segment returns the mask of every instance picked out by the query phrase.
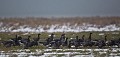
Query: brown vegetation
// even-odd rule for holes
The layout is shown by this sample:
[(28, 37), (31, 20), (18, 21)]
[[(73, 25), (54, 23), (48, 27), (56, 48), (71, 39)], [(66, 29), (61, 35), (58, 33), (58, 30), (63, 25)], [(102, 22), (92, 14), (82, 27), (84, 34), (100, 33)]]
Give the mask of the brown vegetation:
[(6, 25), (10, 26), (15, 25), (13, 26), (17, 25), (15, 26), (26, 25), (34, 26), (41, 25), (45, 25), (60, 24), (61, 25), (66, 23), (70, 23), (71, 25), (76, 24), (80, 25), (84, 23), (94, 24), (99, 25), (104, 25), (102, 26), (107, 25), (114, 24), (119, 25), (120, 23), (120, 17), (68, 17), (54, 18), (48, 18), (38, 17), (40, 18), (36, 17), (28, 17), (24, 18), (0, 18), (0, 22), (3, 22), (5, 26)]

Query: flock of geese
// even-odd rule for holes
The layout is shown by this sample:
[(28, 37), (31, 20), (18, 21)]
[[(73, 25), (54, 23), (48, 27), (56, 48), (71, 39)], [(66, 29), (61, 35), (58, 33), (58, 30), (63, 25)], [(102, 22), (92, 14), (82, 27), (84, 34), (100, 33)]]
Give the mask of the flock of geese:
[(26, 37), (28, 38), (23, 38), (20, 36), (16, 35), (16, 37), (14, 38), (12, 38), (8, 40), (2, 41), (1, 44), (2, 45), (5, 47), (17, 46), (21, 46), (21, 44), (23, 48), (26, 49), (27, 49), (33, 46), (39, 46), (43, 45), (48, 48), (56, 48), (65, 47), (72, 48), (87, 47), (93, 47), (94, 46), (100, 48), (104, 48), (106, 46), (110, 47), (115, 46), (120, 47), (120, 38), (115, 40), (116, 39), (112, 40), (107, 40), (107, 36), (105, 35), (104, 39), (98, 39), (100, 40), (97, 39), (93, 40), (91, 39), (92, 33), (90, 33), (88, 38), (87, 39), (83, 38), (86, 36), (84, 34), (80, 39), (77, 35), (76, 37), (71, 39), (71, 38), (66, 37), (64, 33), (62, 34), (61, 35), (59, 38), (55, 38), (53, 33), (46, 39), (44, 40), (46, 41), (40, 41), (41, 38), (40, 37), (41, 34), (38, 34), (38, 36), (36, 38), (30, 39), (31, 36)]

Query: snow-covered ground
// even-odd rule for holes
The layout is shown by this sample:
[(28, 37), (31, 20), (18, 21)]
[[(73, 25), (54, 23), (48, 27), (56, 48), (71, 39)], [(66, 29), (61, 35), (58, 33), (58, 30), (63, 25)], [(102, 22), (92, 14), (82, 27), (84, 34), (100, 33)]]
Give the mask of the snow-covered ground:
[(78, 24), (72, 25), (70, 25), (70, 23), (65, 24), (61, 25), (57, 24), (49, 25), (40, 25), (33, 27), (31, 27), (28, 25), (17, 26), (16, 24), (12, 26), (4, 26), (2, 22), (0, 24), (0, 32), (76, 32), (91, 31), (120, 31), (120, 27), (115, 25), (115, 24), (108, 25), (104, 26), (99, 25), (89, 24), (84, 23), (81, 25), (76, 25)]
[(34, 53), (33, 51), (32, 53), (29, 49), (17, 50), (12, 50), (7, 52), (1, 51), (0, 52), (0, 57), (99, 57), (97, 56), (102, 57), (120, 57), (120, 52), (119, 54), (120, 50), (119, 48), (112, 48), (110, 49), (35, 49)]

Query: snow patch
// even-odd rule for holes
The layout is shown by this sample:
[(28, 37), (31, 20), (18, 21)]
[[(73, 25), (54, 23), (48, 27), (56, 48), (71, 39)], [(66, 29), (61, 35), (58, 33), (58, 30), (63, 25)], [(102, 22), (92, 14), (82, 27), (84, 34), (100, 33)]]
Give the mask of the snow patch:
[[(90, 31), (119, 31), (120, 29), (120, 27), (116, 26), (115, 24), (103, 26), (104, 27), (100, 27), (100, 25), (88, 24), (84, 23), (81, 25), (76, 25), (78, 24), (72, 25), (70, 25), (70, 23), (65, 24), (61, 25), (57, 24), (52, 25), (48, 25), (44, 26), (40, 25), (37, 27), (31, 27), (28, 25), (27, 25), (20, 26), (16, 28), (14, 27), (20, 24), (17, 23), (14, 25), (10, 27), (5, 26), (1, 26), (4, 24), (0, 22), (0, 32), (37, 32), (35, 33), (44, 32), (77, 32)], [(115, 34), (119, 34), (117, 33), (112, 33)]]

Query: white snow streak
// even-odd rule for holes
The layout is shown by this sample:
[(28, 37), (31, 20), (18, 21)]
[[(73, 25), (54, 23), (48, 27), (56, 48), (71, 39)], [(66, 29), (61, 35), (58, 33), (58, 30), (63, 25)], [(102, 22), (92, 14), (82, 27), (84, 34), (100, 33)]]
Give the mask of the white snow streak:
[[(75, 24), (76, 25), (70, 25), (69, 23), (67, 24), (62, 25), (56, 24), (49, 26), (50, 25), (44, 26), (40, 25), (37, 27), (30, 27), (29, 25), (25, 25), (17, 27), (17, 28), (13, 26), (10, 27), (4, 26), (3, 27), (1, 22), (0, 24), (0, 32), (77, 32), (90, 31), (119, 31), (120, 29), (120, 27), (119, 27), (114, 24), (108, 25), (101, 27), (98, 25), (89, 24), (83, 23), (83, 25), (79, 25)], [(12, 29), (15, 28), (17, 29)], [(45, 29), (46, 28), (48, 29)]]

